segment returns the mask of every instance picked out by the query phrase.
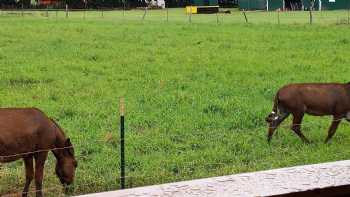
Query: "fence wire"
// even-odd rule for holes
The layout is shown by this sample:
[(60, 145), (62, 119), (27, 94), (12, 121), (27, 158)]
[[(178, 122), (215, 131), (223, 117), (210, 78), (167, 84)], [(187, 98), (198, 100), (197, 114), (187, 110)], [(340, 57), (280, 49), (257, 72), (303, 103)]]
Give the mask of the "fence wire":
[[(167, 166), (176, 165), (178, 169), (177, 175), (170, 176), (167, 174), (150, 175), (146, 174), (142, 175), (131, 175), (136, 172), (128, 170), (126, 174), (132, 174), (125, 177), (126, 182), (129, 187), (131, 187), (134, 185), (141, 186), (140, 185), (145, 185), (149, 180), (153, 183), (161, 183), (173, 181), (183, 181), (182, 173), (189, 173), (186, 169), (194, 168), (193, 178), (208, 178), (205, 176), (197, 177), (199, 176), (195, 174), (198, 168), (205, 168), (205, 172), (208, 173), (213, 172), (213, 174), (218, 175), (218, 172), (222, 171), (223, 168), (229, 168), (228, 163), (230, 162), (215, 162), (207, 163), (203, 164), (203, 161), (196, 160), (192, 161), (184, 161), (177, 163), (174, 161), (171, 160), (167, 161), (163, 161)], [(31, 154), (42, 152), (72, 148), (73, 147), (65, 147), (61, 148), (57, 148), (40, 150), (10, 155), (4, 155), (0, 157), (4, 158), (21, 156)], [(211, 138), (211, 136), (206, 133), (196, 133), (188, 136), (182, 135), (170, 135), (165, 138), (179, 137), (183, 138), (192, 137), (203, 137), (203, 136)], [(51, 186), (42, 189), (43, 192), (63, 191), (64, 187), (60, 185)], [(10, 194), (4, 194), (4, 196), (16, 196), (21, 193), (21, 189)], [(112, 177), (116, 182), (116, 188), (110, 188), (113, 189), (118, 189), (118, 183), (122, 177)], [(87, 186), (89, 186), (94, 183), (89, 182), (89, 183), (76, 185), (77, 188)], [(293, 124), (287, 125), (280, 125), (279, 129), (280, 128), (286, 129), (290, 129)], [(305, 123), (309, 126), (320, 126), (320, 123), (309, 122), (311, 123)], [(254, 129), (255, 130), (266, 130), (270, 127), (266, 126), (262, 126)], [(108, 174), (112, 176), (116, 173), (118, 173), (118, 169), (112, 170)], [(215, 133), (216, 140), (225, 136)], [(147, 140), (152, 140), (152, 136), (149, 136), (149, 138), (144, 138), (145, 142), (143, 143), (147, 143)], [(86, 157), (78, 154), (77, 158), (78, 162), (80, 158)], [(29, 194), (38, 192), (34, 189), (29, 191)], [(74, 148), (84, 149), (83, 146), (74, 146)], [(233, 173), (235, 172), (228, 170), (224, 172), (229, 172)], [(338, 121), (342, 119), (337, 119), (333, 121)], [(103, 179), (107, 177), (99, 177)], [(192, 177), (190, 173), (189, 175), (189, 177)], [(294, 124), (295, 125), (302, 125), (300, 124)], [(118, 152), (117, 148), (115, 152)], [(234, 163), (234, 161), (231, 162)]]

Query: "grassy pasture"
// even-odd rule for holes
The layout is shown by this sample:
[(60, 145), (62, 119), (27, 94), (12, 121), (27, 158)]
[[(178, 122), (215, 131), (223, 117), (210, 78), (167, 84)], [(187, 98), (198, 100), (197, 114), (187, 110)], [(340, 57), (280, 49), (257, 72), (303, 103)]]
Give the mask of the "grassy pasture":
[[(252, 12), (247, 15), (260, 24), (244, 24), (243, 18), (235, 24), (227, 18), (243, 17), (238, 13), (231, 15), (220, 15), (223, 22), (217, 25), (215, 15), (193, 16), (193, 24), (187, 24), (187, 16), (179, 14), (184, 10), (171, 10), (169, 15), (180, 16), (176, 20), (170, 17), (169, 24), (155, 16), (166, 13), (162, 11), (151, 11), (144, 22), (139, 21), (143, 11), (128, 11), (124, 18), (121, 12), (106, 12), (102, 19), (98, 13), (88, 12), (85, 20), (81, 20), (82, 12), (73, 12), (69, 19), (64, 19), (64, 13), (60, 12), (57, 19), (53, 16), (46, 19), (37, 13), (21, 17), (4, 13), (0, 17), (0, 107), (20, 107), (33, 106), (38, 107), (57, 120), (71, 138), (76, 147), (79, 163), (74, 194), (119, 189), (119, 170), (118, 99), (122, 96), (126, 97), (127, 111), (126, 125), (127, 185), (131, 187), (228, 174), (347, 159), (350, 157), (350, 131), (348, 122), (343, 122), (329, 145), (322, 144), (331, 118), (305, 117), (304, 133), (313, 143), (305, 146), (287, 127), (291, 122), (288, 118), (269, 147), (266, 142), (266, 128), (264, 117), (271, 111), (273, 95), (281, 85), (293, 82), (349, 82), (350, 28), (346, 25), (336, 25), (336, 16), (347, 16), (345, 11), (317, 13), (329, 16), (332, 23), (326, 22), (310, 26), (303, 22), (296, 24), (292, 15), (285, 16), (289, 24), (278, 25), (265, 23), (266, 17), (276, 13)], [(1, 166), (0, 172), (0, 194), (7, 194), (21, 190), (24, 183), (23, 165), (21, 161)], [(56, 196), (62, 191), (54, 174), (54, 160), (51, 154), (46, 169), (44, 186), (49, 194)], [(292, 14), (304, 19), (306, 11)]]

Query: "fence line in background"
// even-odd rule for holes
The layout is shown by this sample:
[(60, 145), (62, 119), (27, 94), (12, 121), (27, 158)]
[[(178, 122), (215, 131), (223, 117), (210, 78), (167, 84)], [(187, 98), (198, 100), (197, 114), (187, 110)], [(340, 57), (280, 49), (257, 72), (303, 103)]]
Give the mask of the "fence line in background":
[[(203, 21), (209, 23), (216, 21), (217, 24), (226, 22), (241, 23), (239, 15), (244, 16), (244, 23), (256, 23), (282, 24), (286, 21), (284, 24), (292, 24), (297, 23), (304, 24), (329, 23), (340, 24), (338, 23), (350, 24), (350, 9), (349, 9), (338, 12), (343, 14), (340, 19), (336, 11), (315, 11), (309, 10), (308, 12), (303, 11), (287, 12), (289, 11), (283, 12), (277, 9), (276, 11), (271, 11), (267, 12), (261, 11), (248, 11), (244, 10), (240, 11), (233, 11), (232, 14), (226, 14), (222, 12), (210, 15), (213, 17), (211, 19), (209, 16)], [(100, 12), (100, 18), (113, 18), (113, 16), (104, 15), (105, 11), (117, 11), (121, 9), (69, 9), (68, 5), (66, 5), (65, 9), (48, 9), (50, 8), (42, 9), (1, 9), (1, 16), (12, 13), (17, 14), (23, 17), (30, 12), (42, 12), (41, 16), (48, 18), (53, 17), (49, 14), (54, 11), (57, 19), (59, 17), (58, 13), (62, 10), (65, 14), (65, 18), (76, 18), (75, 13), (81, 12), (81, 18), (85, 20), (89, 18), (89, 12)], [(170, 21), (172, 17), (177, 18), (176, 21), (179, 21), (179, 17), (183, 17), (188, 19), (188, 23), (199, 22), (200, 24), (202, 14), (193, 15), (191, 11), (190, 13), (181, 15), (177, 14), (172, 16), (169, 12), (167, 5), (161, 15), (154, 15), (160, 19), (150, 17), (152, 16), (151, 12), (145, 7), (142, 14), (138, 13), (131, 16), (135, 17), (127, 20), (138, 20), (145, 21), (147, 17), (149, 21)], [(126, 15), (125, 4), (124, 2), (122, 11), (124, 20)], [(324, 16), (324, 13), (329, 13), (329, 16)], [(98, 18), (95, 13), (92, 18)], [(276, 13), (276, 15), (272, 15), (269, 13)], [(138, 14), (140, 14), (140, 18), (137, 19)], [(274, 17), (278, 18), (275, 21)], [(198, 21), (193, 20), (198, 18)], [(308, 16), (305, 16), (307, 12)], [(257, 19), (253, 18), (257, 16)]]

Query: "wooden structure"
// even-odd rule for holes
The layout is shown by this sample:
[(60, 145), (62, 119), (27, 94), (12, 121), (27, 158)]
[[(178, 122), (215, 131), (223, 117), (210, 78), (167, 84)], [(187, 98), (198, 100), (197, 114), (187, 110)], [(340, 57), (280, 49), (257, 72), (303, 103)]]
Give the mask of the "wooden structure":
[[(311, 0), (238, 0), (238, 4), (240, 9), (245, 10), (262, 10), (273, 11), (278, 9), (283, 10), (309, 10), (312, 5)], [(315, 10), (327, 10), (346, 9), (350, 9), (350, 0), (314, 0), (314, 5), (312, 9)]]
[(219, 7), (218, 0), (190, 0), (190, 5), (188, 6), (186, 6), (186, 13), (189, 14), (199, 14), (201, 13), (206, 14), (215, 13), (219, 12)]
[(147, 196), (157, 197), (166, 196), (192, 197), (197, 196), (218, 196), (229, 197), (236, 196), (243, 197), (262, 196), (301, 197), (314, 196), (321, 197), (350, 196), (350, 160), (293, 167), (279, 169), (248, 173), (225, 176), (202, 179), (159, 185), (136, 188), (116, 191), (84, 195), (80, 197), (124, 197)]
[(40, 5), (46, 6), (50, 5), (54, 5), (58, 3), (60, 1), (58, 0), (39, 0), (38, 3)]

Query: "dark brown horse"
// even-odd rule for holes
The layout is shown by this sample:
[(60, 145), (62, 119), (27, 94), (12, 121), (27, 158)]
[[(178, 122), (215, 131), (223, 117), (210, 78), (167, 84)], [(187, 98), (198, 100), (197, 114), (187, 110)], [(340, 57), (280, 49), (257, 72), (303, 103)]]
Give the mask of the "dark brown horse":
[(278, 91), (275, 97), (273, 109), (271, 113), (266, 117), (266, 121), (269, 123), (268, 138), (269, 143), (277, 127), (291, 114), (293, 115), (293, 120), (292, 129), (304, 142), (309, 143), (309, 140), (305, 137), (301, 131), (301, 125), (303, 117), (305, 113), (316, 116), (332, 115), (333, 119), (332, 123), (328, 131), (328, 135), (325, 141), (326, 144), (332, 137), (334, 135), (339, 124), (343, 118), (350, 121), (350, 83), (343, 84), (339, 83), (307, 83), (303, 84), (290, 84), (283, 87)]
[[(0, 110), (0, 162), (10, 162), (23, 158), (25, 165), (26, 180), (22, 196), (27, 196), (31, 182), (35, 177), (36, 192), (36, 196), (42, 196), (42, 185), (44, 165), (48, 155), (48, 152), (51, 150), (57, 160), (56, 167), (56, 173), (60, 181), (64, 185), (69, 185), (73, 183), (77, 162), (74, 155), (74, 149), (69, 139), (66, 138), (62, 130), (55, 121), (47, 117), (44, 113), (37, 109), (33, 108), (5, 108)], [(35, 161), (35, 170), (34, 172), (33, 158)]]

